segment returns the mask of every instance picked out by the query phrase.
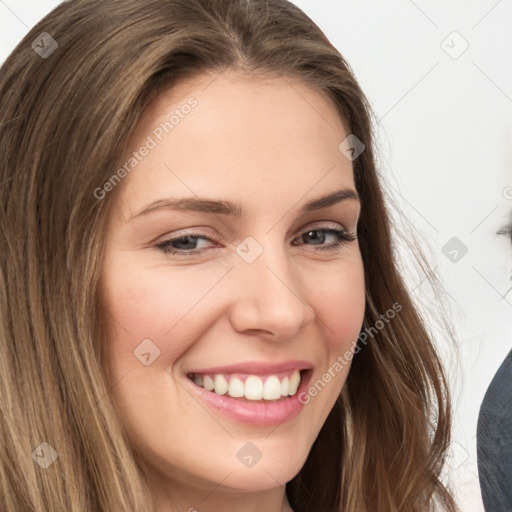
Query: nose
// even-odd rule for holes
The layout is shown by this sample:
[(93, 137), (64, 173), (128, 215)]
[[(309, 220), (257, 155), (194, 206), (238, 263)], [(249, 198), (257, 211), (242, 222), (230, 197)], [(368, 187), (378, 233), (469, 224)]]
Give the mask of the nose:
[(233, 284), (232, 306), (230, 312), (231, 325), (239, 332), (267, 337), (278, 340), (291, 338), (298, 333), (302, 326), (310, 322), (315, 316), (314, 311), (305, 299), (302, 284), (307, 282), (313, 276), (303, 276), (302, 281), (298, 273), (297, 266), (290, 262), (283, 249), (271, 247), (269, 242), (263, 247), (263, 251), (255, 260), (250, 263), (241, 257), (237, 258), (235, 266), (230, 277)]

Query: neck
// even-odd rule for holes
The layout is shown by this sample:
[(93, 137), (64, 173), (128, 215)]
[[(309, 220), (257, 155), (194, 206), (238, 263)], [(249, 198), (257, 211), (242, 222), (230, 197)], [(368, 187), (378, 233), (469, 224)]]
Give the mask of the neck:
[(211, 482), (203, 487), (193, 487), (184, 482), (178, 482), (171, 486), (168, 480), (165, 485), (151, 486), (156, 512), (219, 512), (229, 510), (240, 512), (260, 512), (264, 510), (268, 512), (293, 512), (286, 495), (285, 486), (281, 486), (261, 491), (243, 492), (228, 487), (229, 476), (223, 482), (215, 487)]

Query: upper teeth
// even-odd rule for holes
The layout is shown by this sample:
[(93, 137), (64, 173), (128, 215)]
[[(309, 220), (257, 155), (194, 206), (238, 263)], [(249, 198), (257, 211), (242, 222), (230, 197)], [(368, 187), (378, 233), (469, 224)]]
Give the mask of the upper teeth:
[(243, 376), (218, 374), (206, 375), (194, 374), (193, 379), (196, 384), (209, 391), (213, 391), (219, 395), (227, 395), (234, 398), (244, 397), (250, 400), (275, 400), (281, 398), (281, 396), (292, 396), (296, 394), (301, 379), (299, 370), (294, 370), (292, 374), (284, 376), (280, 378), (276, 375), (271, 375), (263, 377), (255, 375), (247, 375), (244, 383)]

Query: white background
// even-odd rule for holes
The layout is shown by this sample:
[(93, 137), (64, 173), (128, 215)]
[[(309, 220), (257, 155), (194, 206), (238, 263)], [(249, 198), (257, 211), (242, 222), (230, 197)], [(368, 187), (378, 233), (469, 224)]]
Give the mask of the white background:
[[(360, 0), (294, 0), (318, 24), (351, 65), (378, 118), (379, 166), (392, 197), (411, 223), (433, 267), (445, 286), (448, 302), (446, 306), (456, 330), (459, 355), (453, 353), (440, 331), (441, 351), (449, 368), (455, 411), (453, 453), (448, 476), (463, 512), (483, 512), (477, 476), (475, 435), (478, 410), (490, 380), (512, 346), (512, 292), (505, 295), (511, 286), (512, 250), (506, 238), (494, 233), (507, 222), (512, 205), (512, 0), (453, 1), (413, 0), (378, 1)], [(4, 60), (27, 31), (60, 2), (45, 0), (0, 0), (0, 63)], [(430, 293), (421, 277), (410, 273), (408, 280), (413, 294), (430, 316), (435, 316)], [(454, 236), (469, 249), (461, 259), (459, 249), (454, 263), (441, 250)], [(410, 252), (403, 248), (400, 253), (404, 263), (411, 259)]]

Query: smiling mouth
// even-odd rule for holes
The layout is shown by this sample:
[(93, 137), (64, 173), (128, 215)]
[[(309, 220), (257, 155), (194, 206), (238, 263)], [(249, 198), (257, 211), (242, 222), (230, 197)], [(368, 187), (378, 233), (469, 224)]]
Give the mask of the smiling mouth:
[(297, 370), (268, 375), (257, 375), (236, 373), (228, 374), (223, 373), (217, 374), (208, 374), (190, 373), (186, 376), (200, 387), (217, 395), (222, 396), (226, 396), (246, 402), (280, 402), (288, 399), (296, 394), (302, 378), (307, 370), (301, 371)]

